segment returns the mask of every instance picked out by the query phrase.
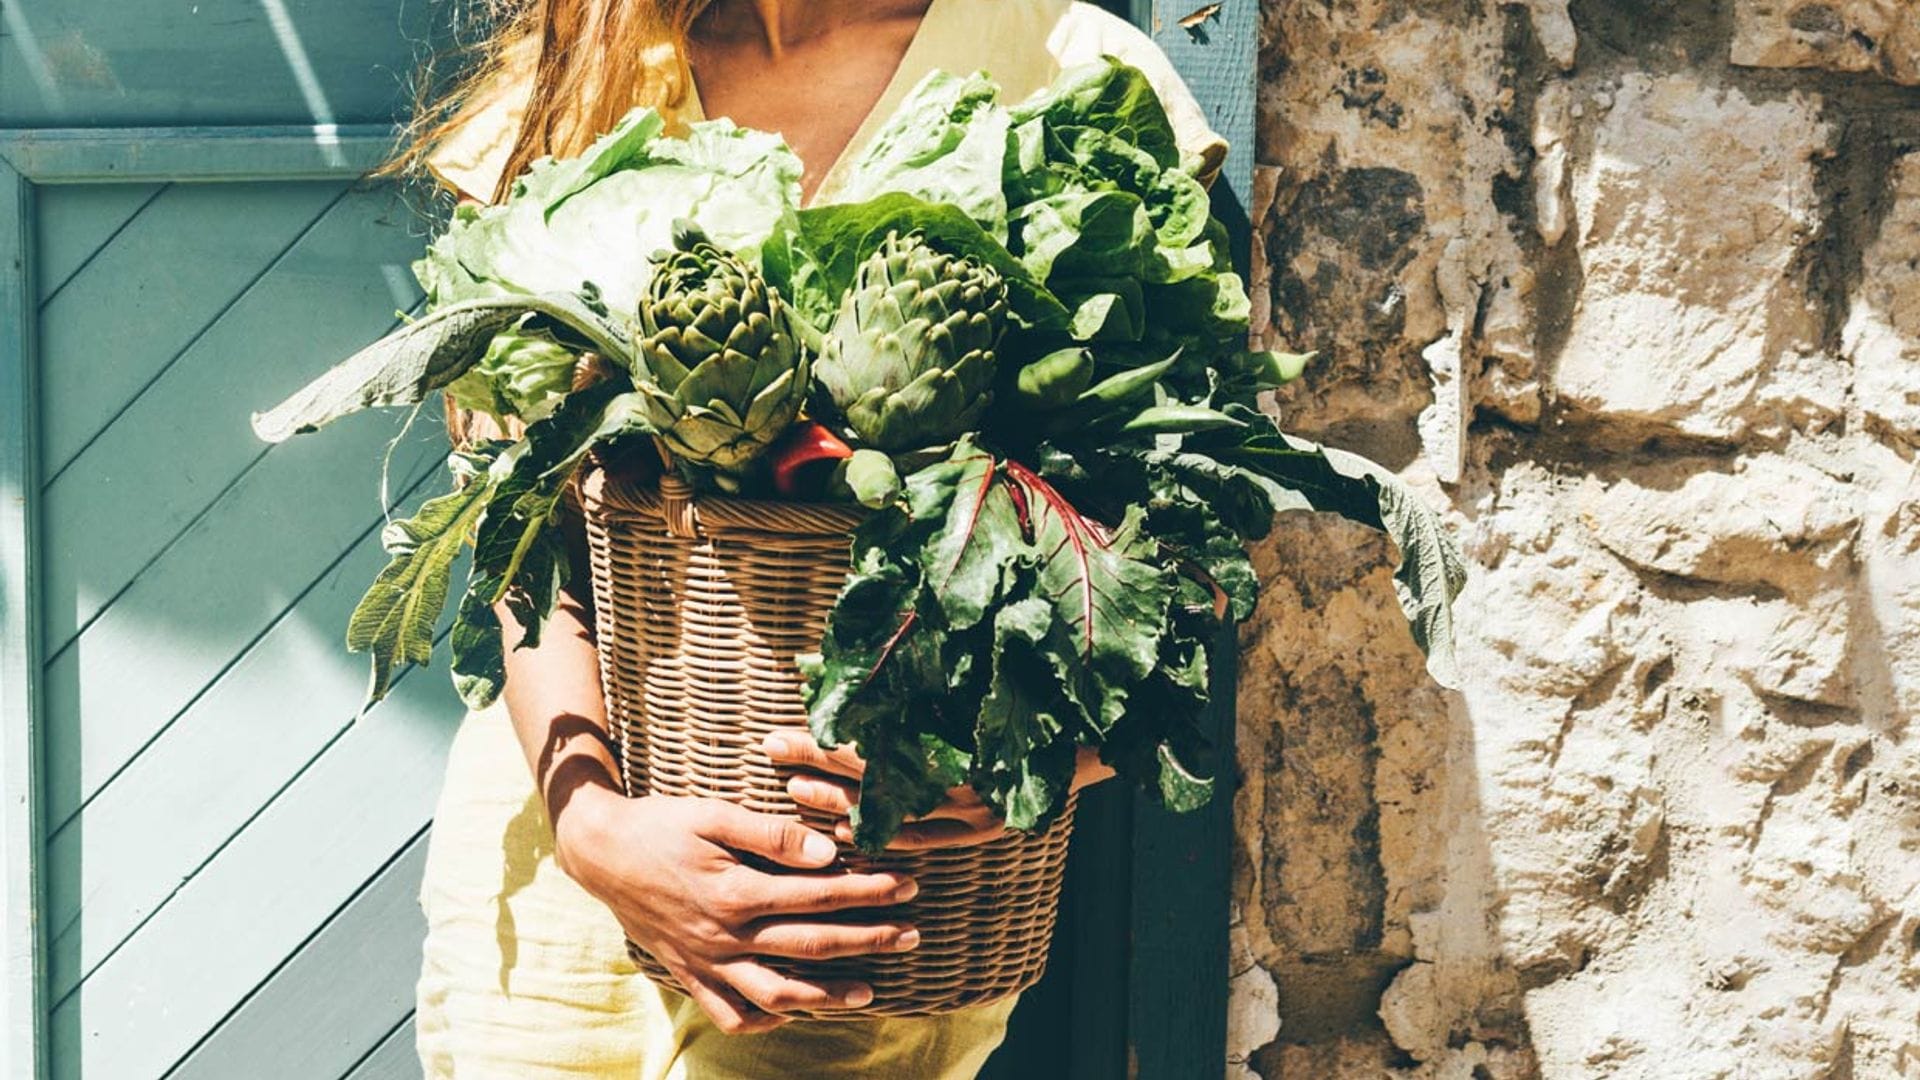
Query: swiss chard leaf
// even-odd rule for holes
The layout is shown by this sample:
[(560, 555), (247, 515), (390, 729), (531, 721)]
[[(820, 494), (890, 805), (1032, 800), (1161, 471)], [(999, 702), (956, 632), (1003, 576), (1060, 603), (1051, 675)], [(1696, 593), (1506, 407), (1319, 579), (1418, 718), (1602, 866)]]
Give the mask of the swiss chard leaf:
[[(871, 762), (861, 792), (858, 841), (872, 851), (885, 844), (905, 817), (930, 807), (953, 777), (929, 772), (940, 761), (968, 760), (966, 776), (987, 804), (1014, 828), (1037, 828), (1058, 812), (1071, 781), (1077, 744), (1113, 738), (1157, 745), (1168, 726), (1191, 725), (1199, 707), (1135, 720), (1128, 707), (1132, 692), (1170, 678), (1164, 664), (1182, 590), (1174, 561), (1144, 536), (1138, 508), (1112, 528), (1087, 518), (1054, 486), (1028, 467), (962, 440), (949, 457), (906, 476), (903, 500), (871, 516), (854, 537), (855, 572), (831, 616), (821, 655), (807, 666), (810, 712), (816, 736), (829, 743), (853, 742)], [(1162, 767), (1152, 752), (1139, 756), (1142, 779), (1155, 784)], [(889, 763), (875, 771), (875, 754)]]
[[(813, 733), (825, 746), (856, 745), (867, 763), (859, 800), (851, 816), (857, 844), (867, 851), (881, 851), (909, 816), (924, 814), (940, 804), (949, 788), (964, 782), (971, 755), (944, 737), (931, 720), (956, 703), (943, 691), (947, 683), (941, 650), (944, 636), (915, 611), (921, 584), (909, 565), (890, 555), (889, 539), (908, 525), (902, 514), (878, 514), (856, 533), (856, 562), (835, 609), (821, 655), (802, 659), (801, 666), (809, 681), (808, 702)], [(907, 716), (919, 718), (919, 724), (902, 722)]]
[(1007, 461), (1002, 489), (1039, 561), (1039, 590), (1050, 598), (1073, 633), (1071, 643), (1091, 665), (1132, 678), (1141, 678), (1153, 669), (1161, 625), (1172, 596), (1172, 573), (1152, 561), (1160, 554), (1155, 543), (1141, 532), (1143, 513), (1131, 506), (1117, 529), (1110, 530), (1083, 516), (1060, 492), (1019, 461)]
[(1086, 714), (1069, 695), (1080, 679), (1074, 643), (1067, 639), (1051, 606), (1042, 596), (1030, 596), (1002, 607), (994, 617), (990, 690), (980, 704), (975, 730), (977, 769), (974, 786), (987, 804), (998, 809), (1009, 828), (1026, 830), (1041, 827), (1057, 815), (1071, 786), (1076, 758), (1076, 738)]
[[(1388, 533), (1401, 557), (1394, 573), (1396, 594), (1416, 641), (1426, 653), (1429, 673), (1443, 686), (1458, 687), (1459, 675), (1453, 648), (1451, 605), (1467, 581), (1465, 563), (1455, 540), (1439, 517), (1394, 475), (1358, 455), (1302, 440), (1273, 429), (1267, 420), (1267, 432), (1234, 440), (1202, 435), (1187, 442), (1212, 462), (1204, 468), (1226, 482), (1236, 473), (1274, 495), (1274, 512), (1302, 507), (1332, 512)], [(1246, 417), (1259, 415), (1236, 406), (1226, 411)], [(1199, 469), (1193, 458), (1185, 458), (1186, 468)]]

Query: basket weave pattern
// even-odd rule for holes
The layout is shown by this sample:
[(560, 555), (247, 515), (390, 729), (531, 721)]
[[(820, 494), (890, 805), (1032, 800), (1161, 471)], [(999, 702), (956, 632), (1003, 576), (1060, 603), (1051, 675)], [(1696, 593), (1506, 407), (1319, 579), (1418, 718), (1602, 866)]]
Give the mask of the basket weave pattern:
[[(583, 485), (603, 686), (628, 793), (715, 797), (822, 825), (826, 816), (798, 806), (785, 791), (793, 769), (775, 766), (759, 748), (770, 730), (807, 726), (795, 656), (818, 649), (827, 614), (847, 577), (850, 536), (859, 512), (846, 507), (691, 496), (679, 479), (667, 476), (655, 491), (594, 468)], [(922, 942), (913, 952), (814, 962), (769, 961), (783, 970), (808, 979), (856, 979), (870, 983), (876, 996), (867, 1008), (818, 1013), (818, 1018), (931, 1015), (981, 1005), (1028, 988), (1042, 973), (1054, 924), (1073, 814), (1073, 802), (1050, 828), (967, 848), (869, 857), (843, 844), (841, 863), (856, 870), (896, 870), (914, 877), (921, 889), (913, 901), (884, 911), (919, 928)], [(629, 942), (634, 960), (652, 980), (684, 990), (651, 956)]]

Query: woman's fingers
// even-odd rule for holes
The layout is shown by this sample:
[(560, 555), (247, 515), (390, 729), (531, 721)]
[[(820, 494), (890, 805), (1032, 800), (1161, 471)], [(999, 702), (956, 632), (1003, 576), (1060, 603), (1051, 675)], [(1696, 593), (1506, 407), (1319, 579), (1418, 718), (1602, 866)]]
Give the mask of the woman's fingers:
[[(963, 786), (949, 790), (947, 801), (926, 814), (910, 818), (888, 849), (899, 851), (913, 851), (977, 845), (1005, 836), (1005, 828), (997, 814), (983, 802), (972, 788)], [(788, 792), (799, 804), (842, 817), (833, 831), (841, 842), (852, 843), (853, 833), (849, 821), (844, 820), (858, 801), (858, 784), (817, 775), (800, 775), (788, 781)]]
[(732, 850), (762, 856), (789, 867), (815, 869), (830, 865), (838, 855), (838, 848), (830, 838), (792, 819), (777, 815), (757, 813), (719, 799), (708, 799), (697, 809), (694, 827), (697, 834), (710, 841)]
[(918, 886), (905, 875), (897, 873), (789, 874), (770, 874), (743, 868), (738, 874), (729, 905), (733, 913), (745, 921), (788, 915), (823, 914), (852, 909), (889, 907), (917, 896)]
[(859, 1008), (871, 1003), (874, 991), (866, 984), (848, 980), (816, 983), (784, 975), (755, 960), (745, 958), (716, 965), (715, 972), (751, 1004), (770, 1013), (785, 1013), (802, 1010)]
[(782, 729), (769, 734), (763, 739), (762, 748), (775, 763), (794, 765), (856, 780), (864, 774), (865, 763), (851, 746), (843, 746), (830, 751), (821, 747), (809, 732), (802, 729)]
[(842, 816), (847, 815), (858, 800), (858, 784), (816, 775), (797, 775), (789, 779), (787, 787), (789, 793), (799, 804)]
[(755, 955), (818, 960), (909, 951), (918, 946), (921, 937), (916, 929), (899, 922), (871, 925), (845, 925), (834, 923), (811, 923), (786, 920), (766, 920), (756, 924), (741, 937), (742, 944)]
[[(802, 805), (843, 816), (849, 814), (859, 798), (859, 784), (817, 775), (798, 775), (789, 779), (787, 786), (789, 794)], [(926, 814), (907, 818), (909, 822), (952, 819), (983, 827), (997, 822), (997, 815), (981, 801), (971, 788), (961, 787), (950, 790), (947, 801)]]
[(673, 972), (688, 994), (724, 1034), (735, 1035), (769, 1031), (791, 1022), (788, 1018), (774, 1015), (751, 1003), (732, 987), (716, 978), (711, 980), (699, 977), (684, 969)]
[[(1006, 833), (1005, 825), (996, 813), (968, 789), (965, 797), (951, 797), (950, 801), (926, 815), (908, 819), (888, 846), (890, 851), (922, 851), (943, 848), (976, 846), (1002, 838)], [(835, 826), (835, 837), (844, 842), (852, 842), (852, 831), (849, 821), (840, 821)]]

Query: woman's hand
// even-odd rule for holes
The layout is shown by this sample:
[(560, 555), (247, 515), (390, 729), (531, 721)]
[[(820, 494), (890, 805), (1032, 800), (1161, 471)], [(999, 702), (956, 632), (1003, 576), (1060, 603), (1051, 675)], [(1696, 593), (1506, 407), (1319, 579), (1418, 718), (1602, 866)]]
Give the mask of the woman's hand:
[[(768, 956), (819, 959), (910, 950), (919, 943), (918, 931), (897, 920), (851, 925), (820, 917), (847, 910), (890, 906), (910, 899), (918, 890), (913, 881), (897, 873), (857, 874), (829, 868), (838, 851), (827, 837), (785, 817), (756, 813), (718, 799), (651, 797), (634, 799), (594, 784), (575, 791), (556, 826), (556, 858), (561, 868), (613, 911), (627, 934), (670, 970), (723, 1032), (764, 1032), (789, 1021), (780, 1012), (862, 1007), (872, 1000), (872, 988), (857, 982), (817, 983), (780, 974), (759, 959)], [(771, 873), (755, 864), (770, 863), (791, 869)]]
[[(789, 779), (788, 792), (798, 803), (839, 816), (834, 831), (838, 839), (851, 843), (852, 829), (847, 817), (858, 798), (858, 785), (866, 764), (850, 746), (827, 751), (804, 729), (774, 731), (763, 740), (762, 748), (775, 762), (802, 767), (811, 771)], [(895, 852), (969, 846), (990, 842), (1005, 835), (1005, 825), (969, 786), (950, 788), (947, 801), (924, 816), (910, 818), (888, 847)], [(1114, 776), (1113, 770), (1099, 759), (1096, 749), (1079, 747), (1072, 791)]]

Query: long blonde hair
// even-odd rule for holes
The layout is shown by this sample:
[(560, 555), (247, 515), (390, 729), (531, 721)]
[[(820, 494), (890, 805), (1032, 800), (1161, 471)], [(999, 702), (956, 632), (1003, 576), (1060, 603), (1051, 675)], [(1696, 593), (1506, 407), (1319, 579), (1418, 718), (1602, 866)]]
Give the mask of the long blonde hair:
[(635, 106), (650, 105), (671, 116), (684, 102), (690, 77), (685, 46), (693, 23), (710, 0), (484, 0), (483, 37), (458, 57), (462, 72), (447, 86), (427, 75), (420, 80), (421, 94), (397, 155), (381, 172), (391, 175), (419, 174), (434, 150), (488, 108), (510, 95), (526, 96), (522, 122), (492, 198), (503, 199), (514, 178), (540, 156), (578, 153)]
[[(418, 77), (416, 107), (394, 156), (375, 175), (421, 177), (434, 150), (487, 110), (514, 96), (524, 96), (521, 124), (490, 200), (504, 200), (515, 178), (540, 156), (577, 154), (633, 107), (649, 104), (672, 117), (684, 100), (691, 77), (686, 58), (686, 43), (693, 21), (711, 0), (481, 0), (482, 33), (475, 44), (452, 54), (462, 70), (449, 84), (434, 79), (430, 66)], [(469, 446), (478, 438), (520, 434), (495, 431), (490, 420), (455, 406), (449, 396), (445, 402), (447, 431), (454, 446)], [(597, 377), (597, 362), (587, 357), (576, 372), (576, 384)]]

